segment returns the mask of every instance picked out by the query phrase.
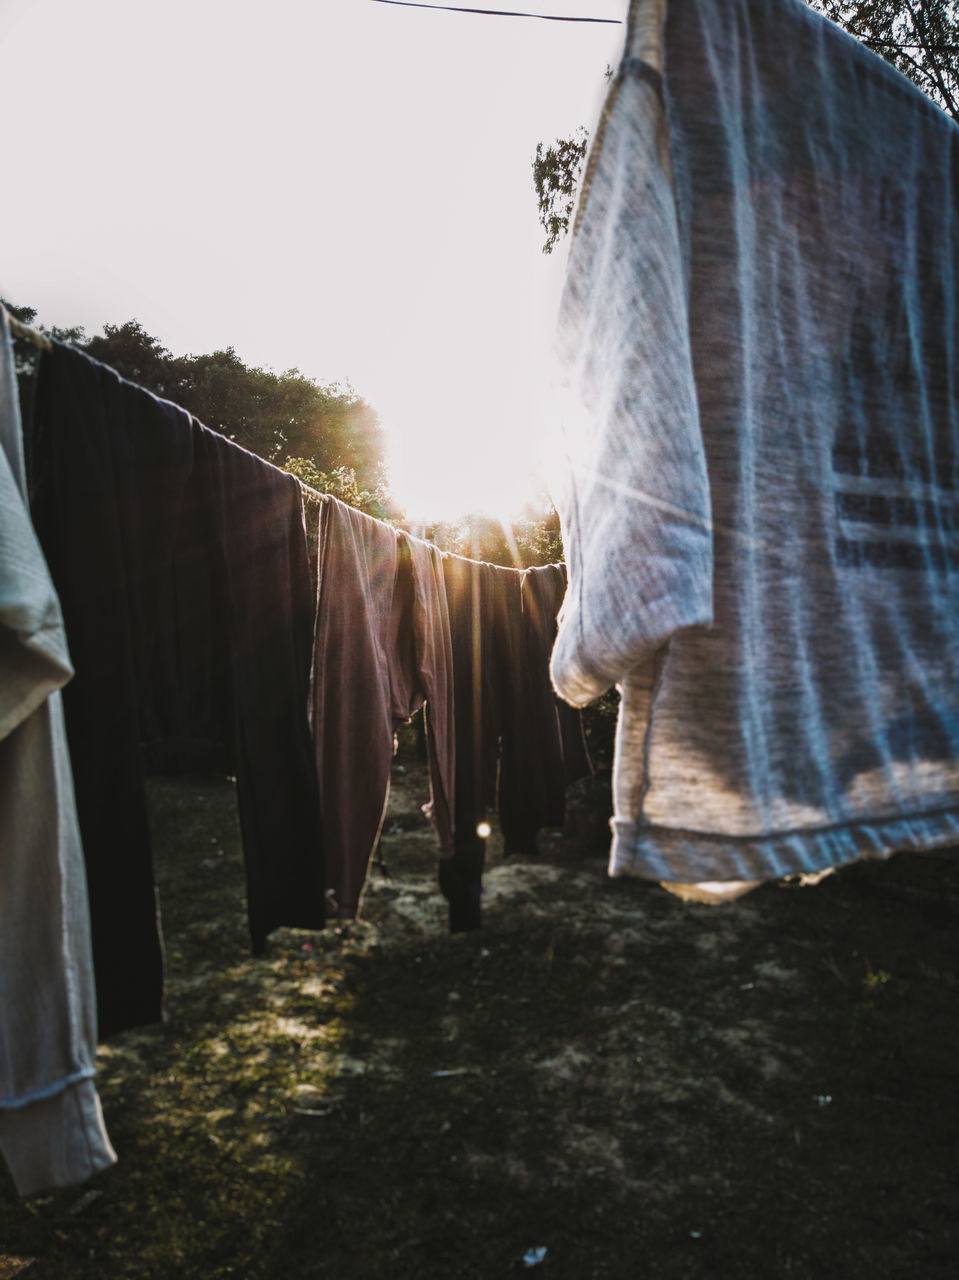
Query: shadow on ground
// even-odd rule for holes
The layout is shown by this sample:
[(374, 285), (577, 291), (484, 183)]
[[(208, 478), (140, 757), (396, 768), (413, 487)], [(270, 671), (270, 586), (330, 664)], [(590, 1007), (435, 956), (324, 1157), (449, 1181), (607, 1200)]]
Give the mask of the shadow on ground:
[(809, 1277), (951, 1279), (959, 1261), (959, 997), (959, 859), (951, 853), (853, 867), (811, 888), (768, 886), (722, 909), (682, 903), (655, 886), (607, 879), (595, 824), (578, 822), (576, 837), (546, 836), (539, 859), (505, 863), (492, 838), (482, 932), (449, 937), (435, 879), (433, 847), (418, 806), (426, 799), (422, 770), (412, 762), (397, 767), (388, 822), (359, 923), (322, 934), (279, 931), (262, 959), (249, 956), (233, 791), (228, 781), (155, 780), (151, 790), (169, 973), (165, 1024), (116, 1037), (102, 1048), (101, 1095), (120, 1164), (87, 1186), (23, 1202), (0, 1183), (0, 1278), (21, 1274), (32, 1280), (195, 1277), (491, 1280), (523, 1273), (554, 1280)]

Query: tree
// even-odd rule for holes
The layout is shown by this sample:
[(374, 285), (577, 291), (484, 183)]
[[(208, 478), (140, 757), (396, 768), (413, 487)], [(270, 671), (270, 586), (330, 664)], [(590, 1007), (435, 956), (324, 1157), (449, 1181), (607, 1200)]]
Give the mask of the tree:
[(171, 353), (154, 337), (148, 334), (138, 320), (134, 319), (122, 325), (104, 324), (104, 333), (89, 339), (84, 348), (90, 356), (111, 367), (124, 378), (142, 386), (158, 395), (172, 398), (171, 375)]
[[(386, 511), (385, 444), (376, 411), (347, 385), (322, 385), (292, 368), (281, 374), (245, 364), (232, 347), (202, 355), (173, 356), (158, 338), (148, 333), (137, 318), (120, 325), (106, 324), (103, 333), (88, 340), (82, 328), (43, 330), (58, 340), (74, 344), (127, 379), (185, 408), (204, 424), (276, 465), (293, 458), (323, 479), (321, 486), (345, 496), (359, 495), (364, 509)], [(37, 351), (17, 350), (17, 369), (24, 406), (31, 404)], [(36, 309), (4, 303), (11, 315), (27, 324), (36, 325)]]
[(372, 491), (359, 487), (354, 469), (340, 466), (329, 472), (320, 471), (310, 459), (295, 457), (287, 457), (282, 468), (316, 491), (333, 495), (343, 502), (376, 518), (389, 519), (392, 515), (389, 504), (389, 497), (385, 487), (379, 486)]
[(959, 5), (953, 0), (861, 0), (853, 4), (841, 0), (808, 0), (812, 7), (820, 11), (896, 67), (955, 119), (959, 121)]
[(539, 219), (548, 235), (542, 251), (548, 255), (561, 237), (567, 234), (575, 200), (575, 192), (588, 145), (588, 131), (581, 125), (570, 139), (558, 139), (547, 149), (542, 142), (537, 144), (533, 168), (534, 184), (538, 199)]
[(343, 468), (353, 471), (359, 489), (377, 493), (383, 489), (385, 444), (376, 412), (348, 386), (321, 384), (292, 369), (281, 374), (245, 364), (232, 346), (207, 354), (175, 357), (135, 319), (122, 325), (104, 325), (104, 334), (85, 343), (87, 353), (118, 371), (122, 376), (184, 407), (205, 425), (278, 466), (284, 458), (300, 458), (325, 475)]

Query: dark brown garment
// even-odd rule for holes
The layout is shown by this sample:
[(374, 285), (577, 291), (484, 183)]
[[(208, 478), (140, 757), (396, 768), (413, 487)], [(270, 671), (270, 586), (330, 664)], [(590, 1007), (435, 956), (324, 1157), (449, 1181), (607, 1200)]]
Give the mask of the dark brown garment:
[(195, 422), (185, 411), (120, 378), (114, 371), (63, 345), (41, 357), (36, 397), (32, 460), (35, 522), (61, 602), (76, 676), (65, 689), (64, 703), (87, 871), (100, 1035), (155, 1021), (161, 1016), (162, 956), (147, 818), (142, 747), (202, 743), (201, 758), (213, 743), (235, 768), (246, 867), (250, 931), (254, 949), (261, 950), (268, 932), (281, 925), (321, 928), (325, 903), (317, 787), (307, 714), (313, 605), (298, 484), (296, 480)]
[(564, 825), (566, 783), (591, 772), (578, 710), (560, 707), (549, 682), (549, 658), (556, 627), (556, 616), (566, 587), (563, 566), (521, 571), (447, 555), (444, 561), (453, 653), (457, 768), (455, 798), (454, 858), (439, 867), (440, 886), (448, 903), (451, 932), (480, 928), (485, 842), (476, 828), (498, 807), (505, 854), (535, 854), (538, 830)]
[(550, 681), (549, 662), (557, 630), (557, 618), (566, 592), (566, 566), (560, 563), (528, 568), (522, 574), (521, 596), (524, 628), (527, 718), (522, 722), (535, 728), (516, 758), (522, 781), (515, 787), (519, 800), (514, 827), (516, 835), (527, 842), (527, 851), (535, 852), (535, 844), (528, 843), (538, 827), (562, 828), (565, 818), (565, 791), (568, 784), (593, 773), (587, 750), (580, 711), (557, 697)]
[(341, 919), (355, 916), (386, 808), (395, 729), (426, 703), (426, 729), (432, 793), (432, 810), (441, 856), (452, 850), (452, 803), (455, 762), (449, 624), (439, 551), (327, 496), (320, 519), (317, 619), (313, 665), (313, 724), (328, 885), (333, 891)]
[(497, 678), (492, 656), (493, 634), (491, 565), (449, 555), (442, 559), (451, 633), (456, 753), (453, 857), (439, 863), (439, 885), (449, 904), (449, 926), (452, 933), (481, 927), (481, 888), (486, 842), (477, 829), (495, 803), (499, 743)]

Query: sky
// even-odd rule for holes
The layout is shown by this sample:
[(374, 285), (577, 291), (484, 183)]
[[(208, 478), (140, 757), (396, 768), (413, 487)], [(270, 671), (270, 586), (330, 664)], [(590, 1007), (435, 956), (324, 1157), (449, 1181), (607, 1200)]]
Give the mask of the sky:
[[(0, 51), (4, 67), (6, 193), (0, 209), (0, 296), (36, 308), (43, 325), (83, 326), (89, 335), (134, 318), (176, 355), (233, 347), (246, 363), (350, 386), (376, 408), (388, 433), (394, 493), (416, 519), (450, 518), (474, 508), (512, 515), (533, 491), (548, 438), (541, 379), (566, 257), (563, 246), (544, 256), (531, 168), (536, 146), (594, 125), (602, 104), (605, 68), (618, 62), (626, 27), (442, 12), (362, 0), (182, 0), (0, 0)], [(482, 0), (481, 7), (623, 20), (628, 0)]]

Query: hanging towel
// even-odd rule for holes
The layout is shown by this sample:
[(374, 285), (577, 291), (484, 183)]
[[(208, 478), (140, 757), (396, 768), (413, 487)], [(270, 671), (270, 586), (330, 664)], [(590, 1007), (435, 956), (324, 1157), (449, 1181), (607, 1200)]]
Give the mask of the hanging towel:
[(588, 162), (563, 300), (559, 353), (565, 370), (566, 478), (556, 491), (571, 581), (551, 665), (557, 690), (574, 705), (584, 705), (617, 681), (623, 686), (615, 765), (611, 872), (679, 882), (762, 880), (959, 840), (959, 203), (959, 127), (887, 64), (798, 0), (633, 0), (626, 47)]
[(320, 514), (317, 620), (315, 636), (312, 712), (328, 883), (342, 919), (354, 918), (387, 805), (395, 729), (426, 703), (426, 727), (432, 798), (431, 805), (441, 855), (448, 855), (452, 846), (452, 804), (455, 755), (452, 733), (451, 657), (447, 607), (438, 551), (328, 496)]
[(162, 951), (152, 868), (141, 744), (153, 736), (216, 739), (235, 765), (246, 869), (251, 940), (260, 951), (270, 930), (281, 925), (321, 928), (325, 918), (317, 788), (307, 719), (312, 601), (297, 481), (197, 423), (183, 410), (118, 377), (112, 370), (59, 343), (41, 357), (36, 397), (34, 444), (34, 511), (41, 540), (61, 599), (76, 674), (64, 697), (89, 889), (101, 1035), (158, 1020), (162, 1012)]
[(106, 1133), (94, 1080), (97, 1024), (86, 880), (70, 770), (60, 689), (71, 679), (72, 669), (59, 602), (27, 510), (22, 438), (12, 348), (5, 310), (0, 306), (0, 1149), (20, 1195), (79, 1183), (117, 1160)]

